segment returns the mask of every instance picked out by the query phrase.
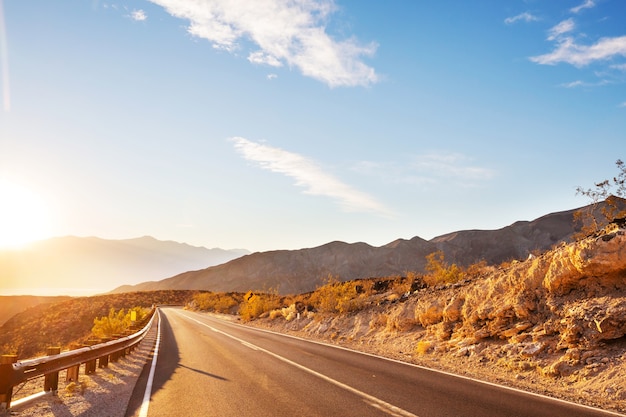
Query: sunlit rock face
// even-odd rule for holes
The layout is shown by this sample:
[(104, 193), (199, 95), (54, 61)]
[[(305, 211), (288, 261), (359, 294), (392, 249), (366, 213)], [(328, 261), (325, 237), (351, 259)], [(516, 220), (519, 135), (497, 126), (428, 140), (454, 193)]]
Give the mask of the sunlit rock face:
[(509, 356), (534, 357), (548, 354), (563, 355), (558, 362), (567, 362), (568, 366), (552, 363), (546, 369), (547, 374), (563, 374), (569, 372), (571, 366), (581, 361), (577, 350), (589, 351), (597, 348), (604, 342), (624, 337), (626, 333), (626, 229), (613, 224), (595, 235), (571, 244), (564, 244), (538, 257), (532, 257), (523, 262), (514, 262), (508, 267), (495, 268), (482, 279), (475, 279), (455, 288), (444, 289), (436, 294), (425, 294), (415, 302), (415, 318), (425, 329), (427, 337), (446, 345), (447, 350), (491, 340), (499, 340), (510, 343)]

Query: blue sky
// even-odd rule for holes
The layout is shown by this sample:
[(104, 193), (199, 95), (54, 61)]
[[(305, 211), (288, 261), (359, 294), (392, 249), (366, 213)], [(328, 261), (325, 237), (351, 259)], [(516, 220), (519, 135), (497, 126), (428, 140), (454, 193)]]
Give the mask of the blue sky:
[[(491, 229), (588, 204), (574, 189), (615, 175), (615, 161), (626, 154), (626, 3), (620, 0), (348, 1), (304, 0), (284, 1), (184, 0), (51, 2), (47, 0), (0, 0), (0, 47), (2, 106), (0, 113), (0, 186), (0, 192), (13, 208), (0, 213), (4, 227), (33, 238), (68, 235), (121, 239), (147, 235), (206, 247), (245, 248), (254, 251), (313, 247), (335, 240), (383, 245), (398, 238), (431, 237), (463, 229)], [(29, 198), (14, 198), (16, 189)]]

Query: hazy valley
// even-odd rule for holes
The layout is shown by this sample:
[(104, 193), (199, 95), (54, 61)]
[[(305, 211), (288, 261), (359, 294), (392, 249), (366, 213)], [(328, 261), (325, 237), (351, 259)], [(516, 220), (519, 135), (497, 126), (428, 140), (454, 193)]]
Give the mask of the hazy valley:
[(183, 271), (196, 270), (223, 263), (248, 253), (245, 249), (238, 250), (210, 249), (169, 241), (160, 241), (151, 237), (120, 240), (110, 240), (93, 237), (79, 237), (67, 236), (40, 241), (19, 250), (0, 250), (0, 294), (11, 295), (90, 295), (107, 292), (121, 285), (163, 279)]

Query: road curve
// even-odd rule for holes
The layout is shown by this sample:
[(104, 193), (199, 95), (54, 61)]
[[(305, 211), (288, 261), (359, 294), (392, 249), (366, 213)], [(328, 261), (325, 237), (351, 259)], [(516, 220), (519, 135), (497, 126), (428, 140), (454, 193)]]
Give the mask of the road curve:
[(373, 416), (418, 417), (461, 417), (465, 416), (496, 417), (556, 417), (561, 416), (602, 417), (619, 415), (431, 370), (362, 353), (240, 325), (208, 315), (171, 308), (162, 308), (160, 324), (160, 342), (150, 390), (144, 404), (144, 396), (149, 375), (149, 365), (136, 386), (127, 411), (126, 417), (197, 416), (266, 416), (270, 417), (317, 416), (368, 417)]

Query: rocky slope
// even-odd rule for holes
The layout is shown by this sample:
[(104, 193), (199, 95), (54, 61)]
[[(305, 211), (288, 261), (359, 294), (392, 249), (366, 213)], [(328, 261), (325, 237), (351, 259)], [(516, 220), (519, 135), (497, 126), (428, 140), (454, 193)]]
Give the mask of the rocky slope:
[(73, 342), (83, 342), (91, 337), (91, 330), (94, 325), (94, 319), (109, 315), (110, 308), (116, 311), (123, 309), (127, 310), (134, 307), (143, 307), (148, 308), (155, 304), (174, 305), (183, 305), (191, 301), (194, 295), (192, 291), (183, 291), (166, 291), (130, 293), (84, 297), (59, 297), (62, 301), (43, 303), (38, 304), (14, 315), (0, 326), (0, 354), (17, 354), (19, 360), (31, 358), (44, 354), (48, 346), (60, 346), (65, 351)]
[[(169, 289), (200, 289), (223, 292), (273, 289), (282, 294), (295, 294), (314, 290), (330, 274), (344, 281), (372, 277), (384, 277), (404, 274), (408, 271), (423, 272), (428, 254), (440, 250), (444, 252), (446, 260), (465, 266), (484, 260), (491, 265), (514, 259), (525, 259), (532, 252), (547, 250), (559, 242), (569, 241), (579, 230), (574, 220), (574, 213), (581, 209), (576, 209), (547, 215), (532, 221), (520, 221), (498, 230), (473, 230), (461, 231), (437, 237), (429, 241), (416, 237), (409, 240), (400, 239), (380, 247), (374, 247), (364, 243), (354, 243), (332, 242), (318, 247), (298, 250), (282, 250), (250, 254), (224, 264), (196, 271), (185, 272), (164, 280), (117, 288), (114, 292)], [(603, 202), (593, 209), (598, 211), (603, 208)]]
[(31, 307), (41, 304), (48, 304), (63, 301), (69, 299), (69, 297), (61, 296), (52, 297), (40, 296), (0, 296), (0, 326), (2, 326), (8, 319), (17, 314), (26, 310)]
[(370, 306), (357, 313), (339, 316), (310, 314), (288, 321), (282, 318), (256, 320), (252, 324), (343, 344), (364, 350), (421, 364), (604, 408), (626, 412), (626, 258), (626, 229), (613, 223), (601, 233), (571, 244), (563, 244), (541, 255), (503, 267), (488, 267), (481, 275), (456, 284), (422, 289), (402, 298), (390, 293), (371, 300)]

